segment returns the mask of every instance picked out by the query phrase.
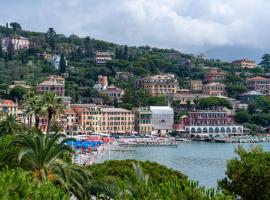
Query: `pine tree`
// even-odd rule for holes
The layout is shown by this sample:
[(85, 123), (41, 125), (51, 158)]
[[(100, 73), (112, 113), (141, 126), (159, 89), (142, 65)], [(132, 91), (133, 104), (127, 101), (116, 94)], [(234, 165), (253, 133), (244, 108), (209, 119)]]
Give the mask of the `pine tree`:
[(262, 60), (259, 64), (259, 66), (266, 68), (270, 68), (270, 54), (267, 53), (263, 55)]
[(66, 60), (63, 54), (61, 54), (60, 63), (60, 73), (66, 73)]
[(0, 39), (0, 58), (4, 57), (3, 56), (2, 43), (1, 37)]

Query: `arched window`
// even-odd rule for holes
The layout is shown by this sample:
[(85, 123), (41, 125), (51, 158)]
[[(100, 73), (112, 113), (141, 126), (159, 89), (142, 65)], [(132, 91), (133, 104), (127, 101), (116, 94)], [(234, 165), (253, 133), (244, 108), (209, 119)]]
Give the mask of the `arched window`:
[(232, 129), (233, 134), (234, 133), (236, 132), (236, 128), (234, 126)]
[(215, 133), (219, 133), (219, 128), (217, 126), (215, 129)]
[(237, 127), (239, 128), (237, 129), (239, 133), (242, 133), (242, 128), (241, 127)]
[(226, 130), (227, 133), (231, 133), (231, 128), (229, 127), (227, 127)]
[(223, 126), (221, 129), (221, 133), (225, 133), (225, 128)]
[(200, 129), (199, 127), (197, 130), (197, 133), (201, 133), (202, 131), (201, 127)]
[(203, 133), (207, 133), (208, 131), (206, 127), (203, 128)]
[(190, 132), (189, 128), (186, 128), (186, 132), (189, 133), (190, 133)]
[(214, 130), (211, 126), (209, 129), (209, 133), (213, 133), (214, 131)]
[(195, 128), (191, 128), (191, 133), (195, 133), (196, 132)]

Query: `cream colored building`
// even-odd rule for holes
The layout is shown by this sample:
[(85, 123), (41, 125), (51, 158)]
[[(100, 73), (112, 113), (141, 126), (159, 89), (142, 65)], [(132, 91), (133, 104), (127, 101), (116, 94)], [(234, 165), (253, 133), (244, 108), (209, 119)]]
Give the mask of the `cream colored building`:
[(138, 80), (137, 84), (138, 86), (146, 91), (147, 91), (152, 95), (154, 96), (165, 95), (172, 93), (176, 93), (179, 88), (179, 84), (174, 74), (161, 74), (159, 75), (149, 76)]
[(135, 127), (135, 131), (139, 133), (140, 134), (151, 134), (153, 130), (152, 117), (152, 113), (149, 107), (141, 107), (139, 108), (133, 108), (132, 111), (134, 113), (135, 121), (134, 119)]
[(203, 93), (207, 95), (214, 95), (212, 96), (221, 95), (225, 95), (226, 91), (225, 93), (225, 87), (226, 87), (225, 85), (220, 83), (213, 82), (205, 85), (204, 85), (203, 89)]
[(30, 45), (29, 39), (21, 36), (15, 36), (11, 37), (5, 37), (1, 39), (1, 45), (3, 50), (6, 51), (7, 51), (8, 47), (10, 43), (13, 45), (14, 50), (17, 50), (28, 49)]
[(195, 93), (198, 92), (198, 93), (202, 92), (203, 88), (203, 85), (201, 80), (189, 80), (188, 82), (187, 80), (188, 87), (190, 91)]

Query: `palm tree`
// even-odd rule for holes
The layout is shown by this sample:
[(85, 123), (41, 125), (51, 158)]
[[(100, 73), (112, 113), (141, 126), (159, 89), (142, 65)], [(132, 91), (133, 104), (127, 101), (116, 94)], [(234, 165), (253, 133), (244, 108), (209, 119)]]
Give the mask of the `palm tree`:
[(31, 171), (36, 178), (42, 181), (49, 181), (54, 183), (59, 184), (67, 190), (71, 192), (75, 195), (80, 199), (85, 197), (86, 193), (85, 189), (85, 185), (90, 182), (90, 175), (88, 171), (81, 167), (64, 161), (62, 158), (67, 154), (69, 155), (72, 153), (72, 149), (65, 143), (73, 139), (64, 138), (64, 135), (60, 134), (52, 134), (54, 135), (44, 134), (39, 131), (35, 131), (30, 134), (25, 133), (17, 135), (12, 141), (10, 145), (19, 145), (21, 149), (18, 156), (18, 160), (21, 166)]
[(47, 124), (47, 133), (49, 133), (52, 119), (56, 120), (55, 119), (56, 117), (60, 115), (64, 108), (63, 100), (60, 97), (56, 96), (56, 94), (48, 92), (49, 93), (44, 93), (43, 98), (44, 106), (47, 116), (48, 119)]
[(31, 92), (24, 96), (24, 102), (23, 104), (27, 111), (27, 113), (29, 117), (29, 126), (31, 129), (32, 125), (32, 121), (33, 115), (35, 118), (35, 127), (38, 128), (39, 126), (40, 117), (44, 115), (45, 111), (45, 109), (42, 97), (41, 95), (36, 95), (35, 93)]
[(22, 130), (23, 130), (23, 124), (17, 119), (15, 115), (11, 114), (6, 114), (2, 120), (0, 122), (0, 135), (3, 136), (4, 136), (8, 134), (15, 134)]

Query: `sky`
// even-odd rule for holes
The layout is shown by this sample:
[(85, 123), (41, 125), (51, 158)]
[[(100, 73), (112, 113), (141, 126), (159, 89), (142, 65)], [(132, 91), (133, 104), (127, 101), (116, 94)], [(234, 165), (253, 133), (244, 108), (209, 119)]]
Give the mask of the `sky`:
[(0, 24), (5, 25), (6, 22), (11, 22), (15, 21), (21, 24), (23, 29), (38, 31), (46, 31), (49, 27), (53, 27), (57, 33), (63, 33), (66, 35), (75, 34), (79, 36), (89, 36), (94, 38), (122, 44), (141, 46), (147, 45), (156, 47), (167, 48), (173, 48), (185, 53), (204, 53), (208, 56), (228, 60), (235, 59), (241, 57), (249, 57), (252, 59), (258, 60), (262, 53), (270, 51), (270, 45), (269, 41), (270, 31), (270, 19), (269, 15), (270, 5), (270, 0), (0, 0), (1, 9), (0, 14)]

